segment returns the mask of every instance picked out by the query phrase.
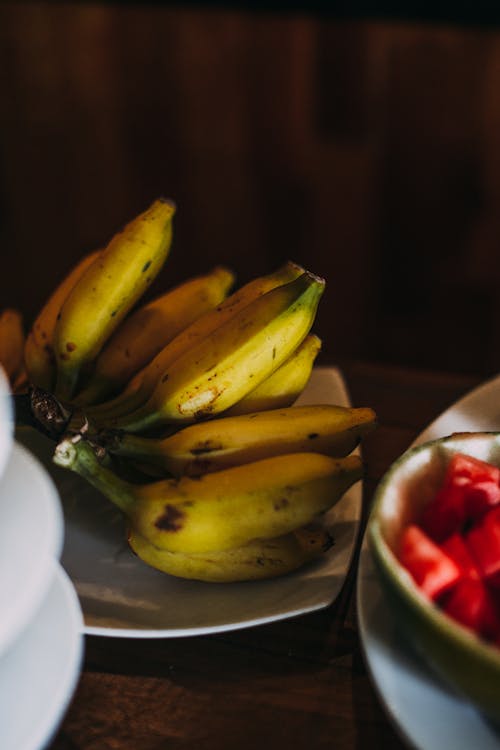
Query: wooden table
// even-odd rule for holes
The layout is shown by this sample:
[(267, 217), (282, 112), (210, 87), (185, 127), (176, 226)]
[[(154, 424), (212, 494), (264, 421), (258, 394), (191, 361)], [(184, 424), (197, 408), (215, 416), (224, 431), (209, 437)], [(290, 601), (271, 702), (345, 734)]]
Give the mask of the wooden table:
[[(336, 603), (323, 611), (268, 625), (215, 635), (172, 639), (145, 640), (86, 637), (83, 670), (76, 692), (49, 750), (236, 750), (255, 750), (262, 746), (298, 750), (341, 750), (345, 748), (394, 750), (406, 746), (385, 715), (366, 670), (358, 636), (354, 601), (355, 565)], [(364, 503), (365, 519), (375, 485), (390, 464), (429, 422), (480, 380), (467, 376), (424, 372), (350, 362), (341, 364), (354, 406), (373, 406), (379, 416), (379, 428), (365, 442), (363, 452), (366, 468)]]

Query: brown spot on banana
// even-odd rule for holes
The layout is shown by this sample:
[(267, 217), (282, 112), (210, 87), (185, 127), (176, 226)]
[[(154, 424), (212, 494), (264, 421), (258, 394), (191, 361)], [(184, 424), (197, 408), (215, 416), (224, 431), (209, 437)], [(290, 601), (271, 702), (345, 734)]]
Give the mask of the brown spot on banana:
[(284, 497), (275, 501), (273, 505), (274, 510), (278, 512), (283, 509), (289, 506), (289, 500), (285, 497)]
[(224, 445), (220, 441), (218, 442), (211, 440), (207, 439), (190, 450), (191, 454), (196, 456), (201, 455), (215, 451), (219, 451), (224, 449)]
[(168, 504), (164, 506), (164, 512), (155, 520), (155, 525), (159, 530), (169, 532), (176, 532), (182, 529), (184, 516), (183, 512), (174, 506)]

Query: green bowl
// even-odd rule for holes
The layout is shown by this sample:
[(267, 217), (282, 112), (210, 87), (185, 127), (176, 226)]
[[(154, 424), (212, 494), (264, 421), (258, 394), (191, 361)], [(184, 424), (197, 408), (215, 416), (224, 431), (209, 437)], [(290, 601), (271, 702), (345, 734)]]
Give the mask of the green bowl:
[(449, 617), (423, 595), (410, 575), (398, 561), (395, 552), (402, 530), (407, 524), (417, 521), (425, 505), (431, 500), (442, 480), (450, 457), (457, 452), (465, 453), (500, 467), (500, 432), (458, 433), (417, 446), (406, 451), (389, 469), (378, 485), (368, 523), (368, 540), (378, 574), (388, 596), (388, 600), (401, 631), (434, 671), (459, 694), (466, 698), (478, 709), (496, 722), (500, 721), (500, 648), (487, 643)]

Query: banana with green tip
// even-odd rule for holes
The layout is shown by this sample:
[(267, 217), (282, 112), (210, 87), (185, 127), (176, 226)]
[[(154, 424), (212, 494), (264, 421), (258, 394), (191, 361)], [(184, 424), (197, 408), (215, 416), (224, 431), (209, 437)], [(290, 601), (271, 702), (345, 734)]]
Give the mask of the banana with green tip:
[(262, 580), (277, 577), (295, 571), (324, 554), (333, 545), (333, 539), (327, 530), (318, 525), (314, 527), (304, 527), (288, 534), (270, 539), (257, 539), (235, 548), (207, 553), (188, 554), (180, 552), (171, 552), (154, 546), (143, 537), (131, 529), (128, 535), (128, 541), (131, 549), (141, 560), (150, 566), (172, 576), (212, 583), (225, 583)]
[(229, 408), (276, 370), (290, 355), (308, 333), (314, 321), (319, 301), (324, 290), (324, 280), (306, 271), (293, 281), (273, 289), (257, 298), (209, 335), (194, 348), (185, 352), (162, 373), (152, 394), (145, 404), (124, 417), (110, 420), (106, 426), (137, 432), (172, 424), (185, 424), (216, 415)]
[(74, 405), (84, 405), (102, 401), (107, 397), (116, 393), (139, 371), (145, 366), (176, 336), (200, 317), (217, 306), (223, 301), (234, 282), (234, 274), (228, 269), (222, 266), (217, 266), (207, 273), (191, 278), (134, 311), (124, 320), (105, 345), (96, 359), (92, 374), (86, 384), (73, 401)]
[(292, 261), (288, 261), (272, 273), (253, 279), (233, 293), (214, 309), (204, 315), (185, 329), (159, 352), (147, 366), (135, 376), (123, 393), (111, 400), (87, 409), (87, 414), (90, 419), (98, 423), (102, 423), (112, 418), (128, 414), (145, 403), (152, 393), (158, 381), (168, 368), (188, 350), (193, 350), (201, 342), (256, 299), (272, 289), (296, 279), (304, 272), (303, 268)]
[(311, 451), (338, 457), (346, 456), (358, 445), (361, 439), (375, 427), (376, 414), (371, 408), (351, 408), (325, 404), (290, 407), (210, 420), (187, 426), (165, 438), (150, 438), (122, 432), (116, 433), (103, 443), (111, 453), (152, 464), (175, 476), (203, 474), (277, 455)]
[(24, 350), (24, 360), (28, 379), (32, 384), (49, 391), (54, 387), (56, 375), (56, 363), (54, 349), (54, 332), (61, 307), (78, 280), (96, 259), (101, 251), (97, 250), (86, 255), (73, 267), (56, 288), (45, 303), (36, 318), (26, 339)]
[(310, 379), (315, 360), (321, 349), (322, 341), (316, 334), (309, 334), (286, 361), (258, 386), (252, 390), (225, 412), (223, 416), (233, 416), (271, 409), (290, 407), (302, 393)]
[(317, 516), (332, 508), (344, 494), (362, 475), (361, 459), (356, 455), (336, 459), (316, 453), (299, 453), (273, 457), (193, 478), (167, 479), (145, 484), (136, 484), (125, 481), (99, 462), (91, 446), (84, 439), (77, 442), (65, 438), (56, 448), (53, 459), (56, 464), (80, 474), (123, 511), (133, 531), (157, 548), (189, 554), (229, 549), (241, 546), (255, 539), (277, 537), (291, 532), (316, 520)]
[(146, 290), (161, 269), (169, 253), (172, 237), (172, 220), (175, 213), (175, 206), (170, 200), (155, 200), (149, 208), (126, 225), (123, 230), (115, 234), (109, 243), (77, 281), (62, 305), (54, 333), (54, 349), (57, 366), (55, 394), (62, 400), (70, 400), (74, 394), (82, 369), (93, 361), (105, 343), (129, 311)]

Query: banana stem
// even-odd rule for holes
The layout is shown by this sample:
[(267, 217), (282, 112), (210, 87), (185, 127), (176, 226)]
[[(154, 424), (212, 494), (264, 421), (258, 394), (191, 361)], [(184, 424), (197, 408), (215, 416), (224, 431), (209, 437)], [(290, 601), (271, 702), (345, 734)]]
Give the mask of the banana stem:
[(85, 440), (81, 439), (76, 443), (70, 439), (66, 438), (57, 445), (54, 453), (53, 460), (56, 465), (70, 470), (78, 474), (85, 479), (126, 514), (128, 514), (136, 502), (136, 498), (133, 485), (119, 477), (112, 471), (101, 464), (92, 448)]
[(121, 431), (110, 431), (109, 434), (103, 433), (101, 437), (101, 442), (109, 449), (111, 453), (121, 456), (135, 458), (147, 458), (154, 456), (165, 458), (165, 452), (162, 439), (151, 438), (135, 435)]

